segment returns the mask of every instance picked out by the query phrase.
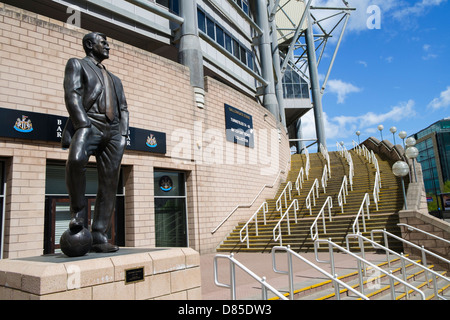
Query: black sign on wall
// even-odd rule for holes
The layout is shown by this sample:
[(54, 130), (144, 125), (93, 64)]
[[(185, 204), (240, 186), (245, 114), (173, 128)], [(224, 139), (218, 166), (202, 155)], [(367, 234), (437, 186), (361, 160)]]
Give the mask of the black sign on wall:
[[(68, 119), (67, 117), (19, 110), (0, 108), (0, 137), (18, 138), (22, 139), (60, 142), (63, 130)], [(127, 140), (127, 150), (132, 150), (166, 154), (166, 134), (161, 132), (145, 130), (131, 127), (129, 130), (129, 136)]]
[(253, 127), (252, 116), (229, 105), (225, 103), (225, 112), (226, 134), (226, 139), (231, 142), (253, 148), (254, 146), (254, 131)]

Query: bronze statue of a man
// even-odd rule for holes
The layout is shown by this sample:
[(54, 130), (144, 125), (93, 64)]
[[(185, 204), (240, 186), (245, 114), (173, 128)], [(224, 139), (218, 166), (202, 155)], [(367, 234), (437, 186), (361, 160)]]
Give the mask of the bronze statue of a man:
[[(105, 35), (101, 33), (94, 32), (83, 36), (83, 46), (87, 56), (82, 59), (72, 58), (68, 60), (65, 70), (64, 82), (65, 102), (69, 115), (69, 119), (63, 133), (62, 142), (63, 148), (70, 148), (66, 165), (66, 183), (70, 199), (71, 220), (67, 231), (75, 235), (87, 226), (87, 204), (85, 195), (86, 183), (86, 166), (91, 155), (95, 155), (97, 164), (98, 178), (98, 189), (91, 231), (92, 239), (92, 249), (96, 252), (113, 252), (119, 250), (117, 246), (108, 243), (107, 232), (110, 227), (111, 219), (114, 209), (121, 162), (125, 147), (129, 120), (127, 104), (122, 84), (120, 79), (105, 69), (101, 62), (109, 57), (109, 44)], [(80, 252), (79, 248), (74, 248), (64, 251), (62, 241), (60, 246), (65, 254), (73, 256), (86, 254)], [(77, 241), (66, 239), (65, 247), (77, 246)]]

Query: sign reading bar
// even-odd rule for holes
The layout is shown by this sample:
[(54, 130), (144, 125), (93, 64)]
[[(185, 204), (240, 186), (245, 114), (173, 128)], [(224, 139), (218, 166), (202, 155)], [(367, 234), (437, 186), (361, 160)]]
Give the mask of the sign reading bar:
[[(67, 117), (19, 110), (0, 108), (0, 136), (3, 137), (57, 142), (61, 142), (62, 133), (68, 118)], [(166, 152), (166, 133), (131, 127), (129, 130), (129, 136), (127, 139), (127, 150), (131, 150), (165, 154)]]
[(227, 141), (253, 148), (254, 146), (254, 132), (253, 127), (252, 116), (229, 105), (225, 103), (225, 113), (226, 133), (226, 137)]
[(129, 284), (141, 281), (145, 280), (144, 279), (144, 267), (139, 267), (137, 268), (129, 269), (125, 270), (125, 284)]

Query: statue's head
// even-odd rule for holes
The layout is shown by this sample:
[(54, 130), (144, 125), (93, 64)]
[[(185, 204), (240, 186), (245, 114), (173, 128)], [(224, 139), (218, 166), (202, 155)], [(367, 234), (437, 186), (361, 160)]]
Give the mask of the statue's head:
[(96, 60), (101, 61), (109, 58), (109, 50), (110, 50), (106, 35), (102, 33), (96, 32), (86, 34), (83, 38), (83, 47), (87, 55), (96, 58)]

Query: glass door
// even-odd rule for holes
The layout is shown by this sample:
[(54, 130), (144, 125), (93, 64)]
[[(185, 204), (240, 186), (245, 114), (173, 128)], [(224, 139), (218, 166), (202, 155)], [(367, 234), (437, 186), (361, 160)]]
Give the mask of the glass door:
[(154, 171), (155, 205), (155, 234), (157, 247), (188, 247), (187, 226), (187, 216), (185, 174), (181, 172), (165, 171)]
[[(46, 180), (45, 232), (44, 239), (44, 254), (60, 253), (60, 247), (59, 243), (62, 233), (67, 230), (71, 219), (69, 198), (65, 186), (65, 165), (47, 165)], [(116, 202), (115, 211), (112, 217), (111, 227), (108, 233), (108, 241), (119, 246), (125, 246), (124, 209), (124, 191), (122, 179), (120, 179), (116, 197)], [(97, 173), (95, 168), (88, 168), (87, 171), (86, 199), (87, 203), (87, 228), (90, 229), (95, 208), (95, 202), (97, 187)]]

